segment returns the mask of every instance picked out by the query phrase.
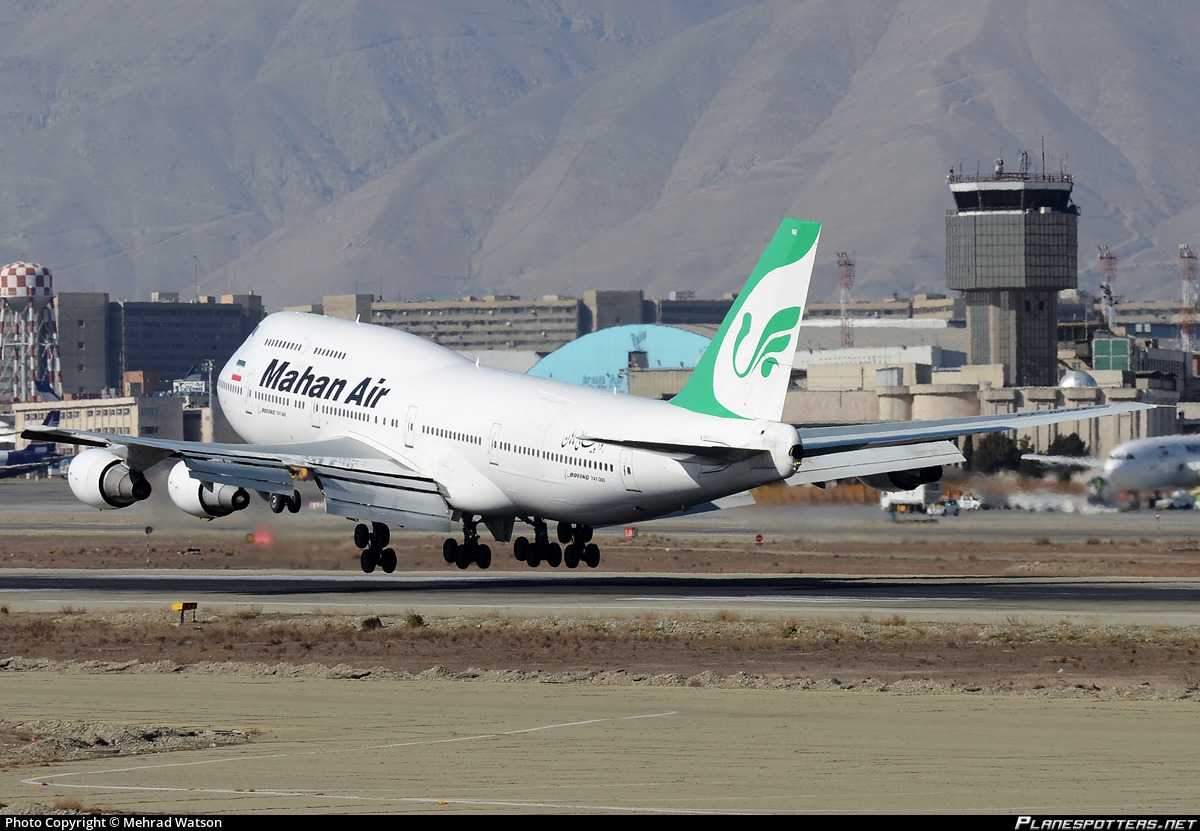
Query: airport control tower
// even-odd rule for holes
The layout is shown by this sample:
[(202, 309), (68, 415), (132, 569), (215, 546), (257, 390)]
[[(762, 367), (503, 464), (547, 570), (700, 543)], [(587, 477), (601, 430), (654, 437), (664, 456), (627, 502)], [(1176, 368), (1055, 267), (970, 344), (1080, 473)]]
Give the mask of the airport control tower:
[(61, 372), (55, 315), (52, 276), (49, 269), (35, 263), (16, 262), (0, 268), (0, 400), (12, 403), (36, 401), (40, 390), (50, 389), (57, 396), (61, 395)]
[(946, 217), (947, 287), (966, 293), (970, 364), (1003, 364), (1006, 382), (1010, 386), (1054, 386), (1058, 380), (1056, 351), (1057, 292), (1077, 287), (1077, 232), (1078, 208), (1071, 201), (1073, 183), (1070, 175), (1030, 175), (1028, 155), (1022, 152), (1017, 172), (1005, 172), (1003, 160), (997, 160), (992, 174), (967, 176), (952, 170), (946, 178), (957, 206)]

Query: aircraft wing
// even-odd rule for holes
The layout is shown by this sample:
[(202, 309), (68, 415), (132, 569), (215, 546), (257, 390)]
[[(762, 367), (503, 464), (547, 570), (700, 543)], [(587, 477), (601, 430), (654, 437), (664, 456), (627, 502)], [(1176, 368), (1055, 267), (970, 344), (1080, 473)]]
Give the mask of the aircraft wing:
[(1062, 409), (934, 420), (822, 427), (797, 427), (806, 457), (864, 449), (916, 443), (974, 434), (1024, 429), (1035, 426), (1081, 420), (1149, 409), (1154, 405), (1133, 402)]
[(5, 465), (0, 468), (0, 479), (12, 477), (39, 470), (44, 470), (57, 463), (64, 457), (61, 456), (50, 456), (43, 461)]
[(325, 494), (326, 513), (421, 530), (449, 531), (451, 512), (436, 482), (367, 442), (350, 437), (341, 437), (323, 441), (284, 445), (260, 445), (204, 443), (129, 437), (32, 425), (21, 434), (26, 438), (47, 439), (94, 447), (109, 447), (144, 470), (170, 457), (183, 460), (193, 480), (235, 486), (266, 493), (293, 493), (295, 477), (310, 474)]

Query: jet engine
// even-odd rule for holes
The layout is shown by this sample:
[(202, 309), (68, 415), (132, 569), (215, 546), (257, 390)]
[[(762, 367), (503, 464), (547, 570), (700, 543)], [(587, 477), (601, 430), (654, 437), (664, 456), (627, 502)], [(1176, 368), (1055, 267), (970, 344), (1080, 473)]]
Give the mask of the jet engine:
[(102, 510), (123, 508), (149, 497), (151, 493), (151, 485), (140, 472), (131, 470), (127, 462), (108, 449), (94, 448), (80, 452), (72, 461), (68, 470), (68, 480), (72, 491), (81, 502)]
[(890, 472), (858, 477), (860, 482), (872, 488), (882, 491), (905, 491), (912, 490), (922, 485), (938, 482), (942, 476), (943, 470), (941, 466), (933, 466), (924, 468)]
[(246, 508), (250, 500), (248, 492), (244, 489), (230, 485), (207, 483), (191, 478), (186, 463), (180, 461), (172, 469), (169, 475), (167, 485), (170, 498), (175, 505), (186, 513), (199, 518), (208, 519), (227, 516), (234, 512)]

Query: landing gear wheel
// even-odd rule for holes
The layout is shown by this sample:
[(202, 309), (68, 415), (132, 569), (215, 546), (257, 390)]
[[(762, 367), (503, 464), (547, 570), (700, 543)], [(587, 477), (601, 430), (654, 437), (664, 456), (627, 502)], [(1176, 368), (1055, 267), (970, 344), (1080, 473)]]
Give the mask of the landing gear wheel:
[(577, 528), (576, 535), (577, 541), (583, 544), (591, 542), (593, 538), (593, 529), (589, 526), (580, 526)]
[(371, 573), (375, 570), (378, 560), (378, 552), (368, 548), (362, 551), (360, 558), (360, 565), (364, 573)]
[(589, 568), (595, 568), (599, 565), (600, 559), (600, 551), (598, 546), (594, 543), (590, 543), (584, 547), (583, 560)]
[(564, 563), (569, 569), (573, 569), (577, 568), (580, 562), (580, 547), (576, 544), (572, 543), (564, 548)]
[(393, 548), (386, 548), (379, 556), (379, 565), (384, 572), (390, 574), (394, 572), (397, 566), (398, 560), (396, 553)]
[(390, 527), (383, 523), (373, 522), (371, 528), (371, 534), (376, 548), (382, 549), (387, 547), (390, 541)]
[(286, 508), (290, 498), (280, 493), (271, 493), (268, 500), (270, 509), (273, 513), (280, 514)]
[(541, 562), (541, 553), (538, 546), (532, 545), (527, 548), (526, 562), (531, 568), (535, 568), (539, 566)]
[(301, 497), (298, 490), (294, 490), (290, 498), (287, 498), (286, 507), (289, 513), (295, 514), (299, 512), (301, 508)]
[(563, 544), (566, 544), (572, 541), (573, 533), (573, 529), (570, 523), (564, 522), (560, 522), (557, 526), (557, 533), (558, 541)]
[(561, 546), (557, 543), (552, 543), (548, 548), (546, 554), (546, 561), (548, 565), (554, 568), (559, 567), (562, 562), (563, 555)]
[(448, 564), (452, 564), (456, 562), (459, 545), (455, 539), (451, 538), (447, 538), (444, 542), (442, 547), (444, 560)]
[(355, 526), (353, 540), (356, 548), (365, 549), (369, 547), (371, 539), (369, 527), (361, 523)]
[(526, 561), (527, 556), (530, 546), (528, 539), (522, 536), (517, 538), (513, 544), (513, 550), (515, 559), (522, 562)]
[(490, 548), (485, 543), (478, 546), (475, 557), (476, 563), (480, 569), (486, 569), (490, 567), (492, 559)]
[(472, 561), (474, 552), (470, 546), (462, 545), (457, 547), (457, 553), (454, 563), (460, 569), (464, 569), (468, 568)]

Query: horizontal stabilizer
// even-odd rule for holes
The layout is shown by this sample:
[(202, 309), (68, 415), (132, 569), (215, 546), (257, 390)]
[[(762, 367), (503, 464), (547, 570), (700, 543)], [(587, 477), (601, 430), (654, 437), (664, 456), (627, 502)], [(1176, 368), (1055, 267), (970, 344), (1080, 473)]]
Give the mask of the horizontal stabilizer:
[(797, 473), (786, 480), (789, 485), (798, 485), (886, 473), (911, 469), (963, 463), (964, 458), (955, 446), (947, 441), (932, 442), (827, 453), (823, 455), (804, 458)]
[(761, 448), (744, 448), (721, 445), (708, 445), (610, 438), (588, 435), (579, 437), (586, 441), (591, 441), (673, 455), (702, 457), (725, 464), (734, 463), (758, 456), (766, 451)]
[(687, 509), (664, 515), (664, 518), (687, 516), (740, 507), (755, 505), (756, 501), (750, 491), (743, 491), (731, 495), (693, 506)]

